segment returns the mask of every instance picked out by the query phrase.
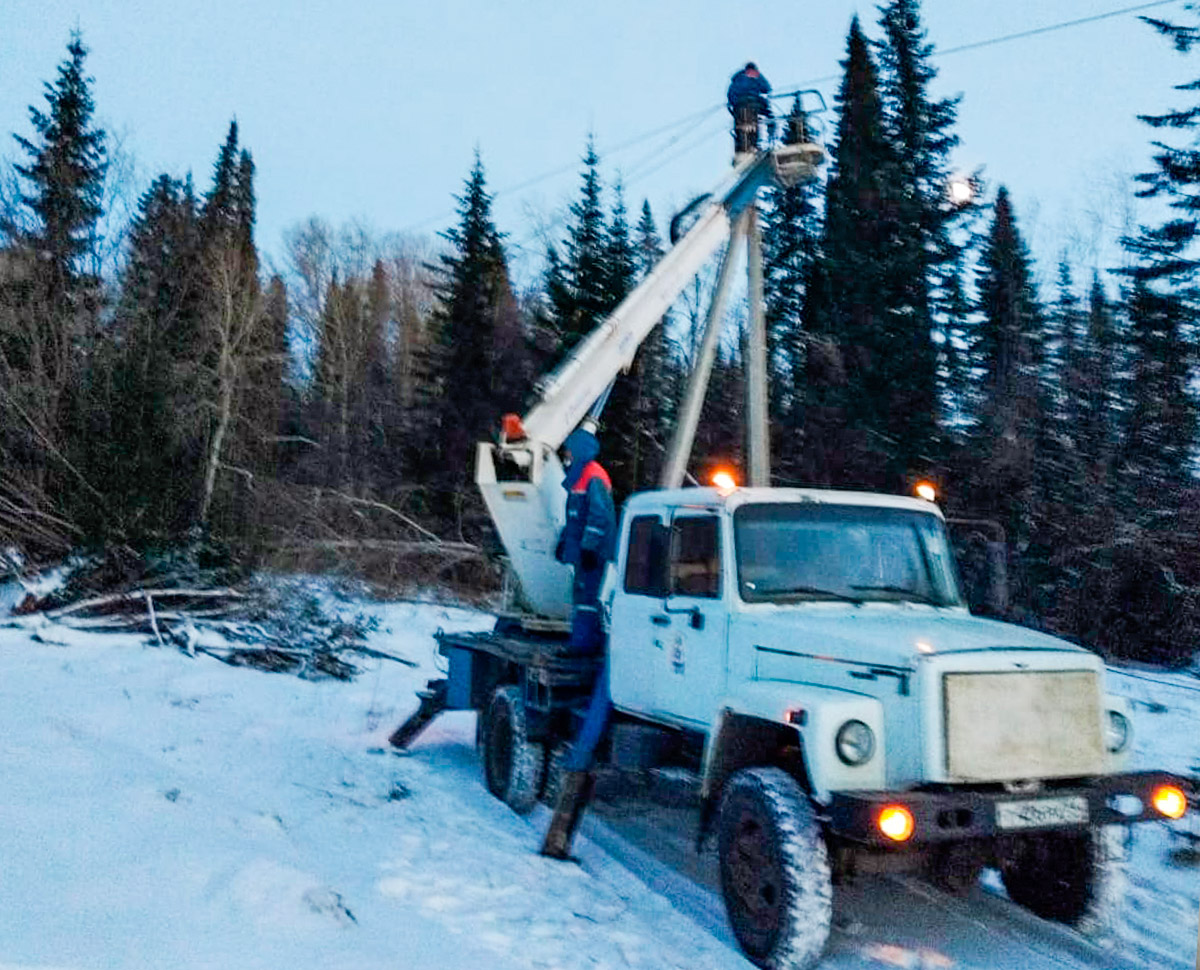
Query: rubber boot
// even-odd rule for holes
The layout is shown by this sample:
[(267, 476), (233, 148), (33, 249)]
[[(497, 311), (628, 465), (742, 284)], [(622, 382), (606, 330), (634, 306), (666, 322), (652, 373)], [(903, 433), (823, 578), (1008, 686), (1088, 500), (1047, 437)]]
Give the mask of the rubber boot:
[(590, 801), (595, 783), (594, 777), (590, 771), (569, 771), (564, 774), (555, 811), (540, 851), (541, 855), (565, 861), (570, 858), (570, 849), (584, 810)]

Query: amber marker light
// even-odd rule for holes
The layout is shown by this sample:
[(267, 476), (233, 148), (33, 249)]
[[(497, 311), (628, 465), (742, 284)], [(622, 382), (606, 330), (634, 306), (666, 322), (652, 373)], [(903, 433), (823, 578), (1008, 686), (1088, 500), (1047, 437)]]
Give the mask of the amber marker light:
[(927, 481), (921, 481), (915, 485), (914, 490), (918, 497), (928, 502), (935, 502), (937, 498), (937, 491), (935, 486), (931, 483)]
[(1161, 815), (1171, 819), (1179, 819), (1186, 813), (1188, 806), (1187, 798), (1181, 789), (1172, 785), (1161, 785), (1154, 790), (1152, 797), (1152, 804)]
[(879, 813), (877, 823), (879, 830), (890, 839), (897, 842), (904, 842), (912, 836), (915, 825), (911, 812), (904, 805), (887, 805)]
[(711, 478), (711, 484), (720, 492), (724, 494), (733, 492), (737, 487), (737, 483), (732, 473), (724, 468), (715, 472)]

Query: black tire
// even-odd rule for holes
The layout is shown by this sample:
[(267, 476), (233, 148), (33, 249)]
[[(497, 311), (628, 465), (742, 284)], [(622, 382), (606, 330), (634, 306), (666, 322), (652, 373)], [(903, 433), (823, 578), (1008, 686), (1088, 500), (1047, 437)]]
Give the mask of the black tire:
[(482, 734), (482, 757), (486, 783), (489, 791), (519, 814), (528, 814), (535, 805), (541, 785), (545, 756), (544, 745), (528, 740), (525, 711), (519, 688), (515, 685), (496, 687), (486, 712)]
[(727, 784), (721, 803), (718, 825), (718, 846), (722, 888), (730, 923), (742, 948), (755, 963), (770, 970), (801, 970), (817, 963), (828, 939), (832, 917), (832, 881), (825, 842), (812, 805), (793, 777), (782, 769), (766, 767), (741, 770)]
[(1119, 826), (1108, 829), (1095, 828), (1085, 833), (1031, 835), (1018, 842), (1008, 856), (1001, 859), (1001, 876), (1010, 899), (1039, 916), (1073, 926), (1086, 932), (1101, 934), (1107, 931), (1119, 908), (1123, 887), (1123, 848)]

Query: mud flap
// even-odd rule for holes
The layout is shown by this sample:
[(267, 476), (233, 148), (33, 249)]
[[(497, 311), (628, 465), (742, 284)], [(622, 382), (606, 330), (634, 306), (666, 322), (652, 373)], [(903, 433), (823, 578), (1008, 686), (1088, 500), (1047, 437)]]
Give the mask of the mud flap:
[(555, 810), (540, 851), (541, 855), (560, 860), (570, 859), (570, 849), (583, 813), (590, 801), (595, 785), (594, 775), (589, 771), (572, 771), (564, 773)]

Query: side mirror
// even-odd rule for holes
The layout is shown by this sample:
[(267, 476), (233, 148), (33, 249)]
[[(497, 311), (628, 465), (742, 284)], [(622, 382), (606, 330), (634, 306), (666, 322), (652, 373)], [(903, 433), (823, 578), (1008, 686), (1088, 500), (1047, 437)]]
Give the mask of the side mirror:
[(992, 616), (1005, 616), (1009, 605), (1009, 596), (1007, 570), (1008, 550), (1003, 529), (998, 523), (991, 520), (947, 519), (951, 529), (951, 539), (968, 603), (973, 610)]

